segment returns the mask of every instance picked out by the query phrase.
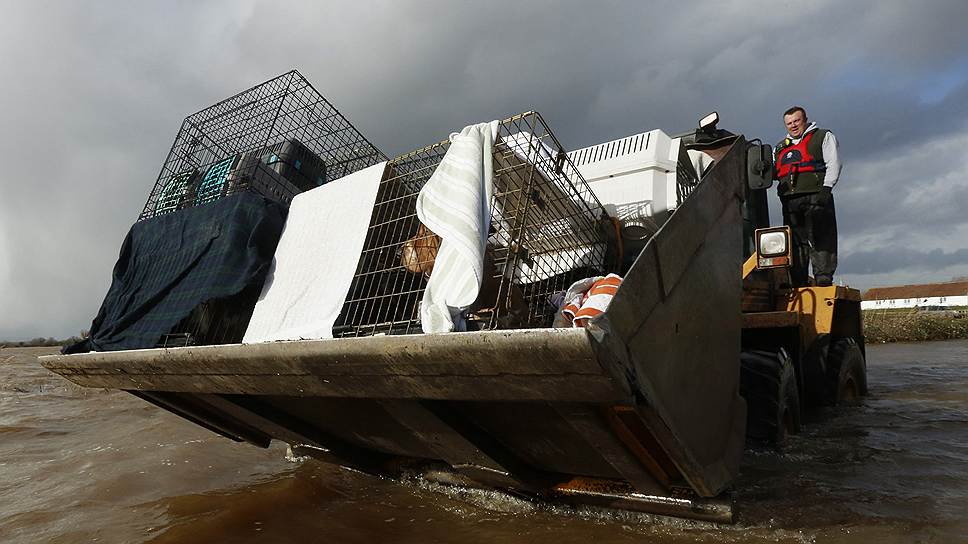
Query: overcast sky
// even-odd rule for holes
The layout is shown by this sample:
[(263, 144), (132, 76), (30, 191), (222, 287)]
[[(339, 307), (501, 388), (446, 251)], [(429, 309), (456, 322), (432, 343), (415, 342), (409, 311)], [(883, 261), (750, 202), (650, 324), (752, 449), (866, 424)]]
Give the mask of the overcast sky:
[(780, 113), (794, 103), (806, 106), (810, 118), (838, 134), (845, 168), (836, 190), (841, 246), (838, 278), (858, 288), (968, 276), (968, 160), (968, 41), (964, 36), (968, 5), (964, 0), (911, 2), (773, 1), (766, 2), (408, 1), (358, 2), (4, 2), (0, 33), (0, 339), (71, 335), (88, 328), (106, 291), (122, 239), (141, 210), (183, 117), (293, 67), (299, 70), (376, 145), (390, 156), (437, 141), (465, 125), (533, 109), (540, 110), (566, 148), (577, 148), (655, 128), (672, 133), (689, 130), (703, 113), (718, 109), (723, 127), (773, 143), (784, 134)]

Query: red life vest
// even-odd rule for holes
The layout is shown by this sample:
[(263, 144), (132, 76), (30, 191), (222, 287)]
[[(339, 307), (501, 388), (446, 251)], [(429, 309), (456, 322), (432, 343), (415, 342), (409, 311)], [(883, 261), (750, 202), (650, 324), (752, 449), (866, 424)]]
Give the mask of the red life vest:
[[(776, 159), (776, 167), (777, 177), (781, 180), (803, 173), (822, 173), (826, 171), (826, 164), (822, 156), (822, 140), (827, 131), (820, 129), (816, 129), (805, 134), (798, 143), (793, 143), (792, 139), (787, 138), (777, 146)], [(811, 146), (810, 143), (816, 134), (823, 132), (819, 144)]]

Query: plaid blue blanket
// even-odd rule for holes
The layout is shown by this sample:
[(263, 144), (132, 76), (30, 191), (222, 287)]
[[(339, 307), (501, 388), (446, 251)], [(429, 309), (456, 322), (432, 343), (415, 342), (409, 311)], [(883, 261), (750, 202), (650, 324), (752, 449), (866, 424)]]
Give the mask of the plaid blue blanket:
[(111, 286), (91, 327), (90, 337), (82, 342), (64, 348), (64, 353), (154, 348), (165, 335), (175, 332), (174, 328), (203, 303), (259, 288), (265, 279), (284, 224), (287, 210), (284, 206), (254, 193), (244, 192), (204, 205), (181, 210), (136, 223), (125, 238), (113, 275)]

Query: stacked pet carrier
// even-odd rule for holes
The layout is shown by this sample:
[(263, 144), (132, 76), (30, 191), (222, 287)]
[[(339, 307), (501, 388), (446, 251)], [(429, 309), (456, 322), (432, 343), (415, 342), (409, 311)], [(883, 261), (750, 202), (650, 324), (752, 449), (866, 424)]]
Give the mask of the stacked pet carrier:
[(254, 87), (187, 117), (184, 121), (139, 219), (143, 220), (179, 210), (212, 202), (228, 195), (244, 191), (253, 191), (280, 202), (287, 203), (297, 194), (385, 160), (383, 155), (296, 71), (291, 71)]
[[(466, 313), (467, 330), (550, 327), (561, 300), (555, 298), (577, 280), (606, 272), (607, 238), (612, 225), (606, 218), (605, 212), (539, 114), (531, 111), (500, 122), (493, 150), (494, 187), (490, 207), (491, 219), (484, 266), (485, 277), (478, 299)], [(421, 333), (420, 305), (441, 240), (421, 223), (416, 214), (417, 196), (451, 146), (447, 140), (390, 160), (381, 182), (359, 264), (341, 314), (332, 331), (336, 337)]]

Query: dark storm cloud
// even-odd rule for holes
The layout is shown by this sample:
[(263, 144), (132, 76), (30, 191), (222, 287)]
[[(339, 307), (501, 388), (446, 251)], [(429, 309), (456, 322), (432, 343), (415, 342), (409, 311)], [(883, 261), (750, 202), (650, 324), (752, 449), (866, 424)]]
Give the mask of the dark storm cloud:
[(940, 249), (925, 251), (903, 247), (873, 251), (862, 251), (851, 253), (841, 260), (839, 267), (846, 274), (880, 274), (904, 270), (928, 270), (945, 269), (949, 267), (968, 265), (968, 249), (961, 249), (950, 252), (945, 252)]
[(948, 232), (954, 226), (968, 224), (965, 211), (968, 207), (968, 176), (964, 176), (964, 151), (968, 146), (968, 124), (962, 121), (962, 129), (952, 134), (927, 138), (922, 141), (909, 143), (906, 152), (876, 153), (848, 165), (844, 174), (845, 181), (838, 189), (838, 206), (843, 199), (839, 223), (844, 232), (854, 236), (869, 234), (881, 237), (893, 244), (911, 242), (911, 237), (929, 235), (935, 238)]
[(837, 194), (847, 270), (860, 270), (875, 250), (902, 239), (927, 252), (940, 248), (953, 255), (965, 246), (950, 238), (931, 246), (932, 233), (964, 229), (965, 190), (960, 159), (967, 132), (964, 119), (968, 49), (961, 30), (967, 9), (962, 1), (919, 3), (853, 2), (414, 2), (21, 3), (8, 6), (0, 23), (0, 59), (3, 168), (0, 181), (0, 338), (72, 334), (87, 327), (106, 289), (121, 240), (141, 208), (182, 118), (224, 97), (295, 66), (378, 146), (391, 155), (436, 141), (464, 125), (532, 109), (541, 110), (564, 145), (574, 148), (658, 127), (673, 133), (687, 130), (708, 110), (719, 109), (725, 126), (772, 143), (783, 134), (779, 113), (795, 102), (805, 105), (813, 118), (837, 131), (847, 167)]

